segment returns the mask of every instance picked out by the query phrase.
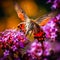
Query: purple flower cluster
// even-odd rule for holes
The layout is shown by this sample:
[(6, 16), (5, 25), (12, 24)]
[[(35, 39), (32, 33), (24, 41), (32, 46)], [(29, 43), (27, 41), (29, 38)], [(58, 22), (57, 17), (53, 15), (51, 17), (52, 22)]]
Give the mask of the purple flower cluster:
[(52, 5), (52, 7), (50, 8), (55, 9), (60, 8), (60, 0), (48, 0), (47, 3), (51, 3)]
[(4, 50), (3, 51), (3, 54), (5, 57), (16, 51), (20, 52), (17, 50), (24, 48), (26, 43), (25, 42), (29, 40), (27, 38), (22, 31), (21, 33), (20, 31), (15, 29), (10, 29), (12, 30), (7, 30), (3, 32), (0, 33), (0, 49)]
[[(33, 58), (37, 58), (37, 57), (41, 58), (42, 54), (44, 56), (49, 56), (50, 54), (50, 52), (52, 49), (50, 42), (46, 41), (42, 42), (44, 43), (38, 42), (37, 40), (35, 41), (31, 44), (30, 49), (27, 50), (27, 51)], [(42, 44), (43, 44), (43, 45), (42, 46)]]

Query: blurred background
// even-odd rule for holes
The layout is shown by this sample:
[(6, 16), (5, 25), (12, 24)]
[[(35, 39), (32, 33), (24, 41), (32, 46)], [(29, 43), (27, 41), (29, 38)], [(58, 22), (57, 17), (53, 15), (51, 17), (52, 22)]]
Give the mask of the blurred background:
[(50, 4), (47, 5), (46, 2), (46, 0), (0, 0), (0, 31), (4, 31), (5, 29), (16, 28), (19, 23), (20, 23), (20, 19), (18, 17), (16, 12), (14, 8), (14, 2), (17, 2), (22, 9), (23, 9), (30, 18), (35, 19), (39, 17), (40, 16), (41, 16), (50, 11)]

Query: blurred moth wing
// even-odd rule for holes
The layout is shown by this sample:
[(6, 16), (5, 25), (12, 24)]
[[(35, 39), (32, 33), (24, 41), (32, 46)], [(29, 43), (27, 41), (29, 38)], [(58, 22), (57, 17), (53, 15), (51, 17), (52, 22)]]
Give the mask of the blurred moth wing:
[(30, 19), (29, 18), (19, 5), (16, 3), (15, 2), (14, 7), (16, 12), (18, 16), (21, 20), (21, 21), (25, 21), (26, 19)]
[(55, 11), (48, 13), (36, 19), (35, 22), (41, 26), (43, 26), (47, 24), (51, 19), (52, 18), (53, 18), (57, 15), (58, 11)]

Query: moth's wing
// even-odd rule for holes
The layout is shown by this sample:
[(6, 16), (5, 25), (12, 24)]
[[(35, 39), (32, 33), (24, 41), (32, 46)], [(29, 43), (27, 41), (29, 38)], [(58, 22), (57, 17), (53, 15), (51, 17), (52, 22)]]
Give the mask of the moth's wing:
[(26, 19), (30, 19), (29, 18), (19, 5), (15, 2), (14, 5), (15, 10), (17, 13), (17, 14), (21, 21), (25, 21)]
[(44, 15), (43, 16), (36, 19), (35, 22), (41, 26), (43, 26), (47, 24), (50, 20), (52, 18), (56, 16), (58, 12), (56, 11), (52, 12), (51, 12)]

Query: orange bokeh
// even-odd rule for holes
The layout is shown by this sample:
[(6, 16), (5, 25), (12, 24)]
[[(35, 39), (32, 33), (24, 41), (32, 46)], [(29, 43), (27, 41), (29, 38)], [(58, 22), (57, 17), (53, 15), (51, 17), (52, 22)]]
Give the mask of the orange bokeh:
[(38, 7), (34, 1), (29, 1), (23, 0), (25, 1), (21, 1), (20, 5), (22, 8), (26, 13), (29, 17), (33, 17), (37, 15), (38, 9), (39, 11)]

